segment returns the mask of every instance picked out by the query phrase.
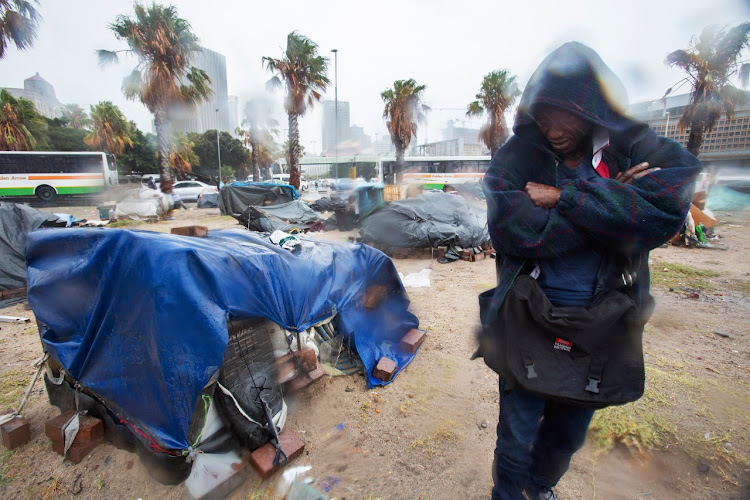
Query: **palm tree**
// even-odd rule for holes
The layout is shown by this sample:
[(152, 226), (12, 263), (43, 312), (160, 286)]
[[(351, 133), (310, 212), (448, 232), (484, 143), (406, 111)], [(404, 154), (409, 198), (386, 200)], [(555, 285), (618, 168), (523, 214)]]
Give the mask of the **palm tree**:
[(308, 107), (320, 100), (330, 81), (327, 77), (328, 59), (318, 54), (318, 46), (308, 38), (296, 32), (291, 32), (287, 38), (287, 46), (282, 59), (263, 57), (266, 69), (276, 74), (268, 83), (275, 87), (280, 87), (282, 83), (286, 86), (285, 107), (288, 117), (288, 140), (291, 150), (289, 167), (290, 175), (290, 183), (298, 190), (300, 183), (299, 160), (299, 137), (298, 118), (304, 115)]
[(245, 146), (251, 148), (251, 160), (253, 172), (253, 182), (259, 182), (259, 170), (261, 150), (266, 146), (262, 143), (269, 134), (278, 135), (278, 122), (270, 116), (271, 112), (268, 105), (268, 101), (261, 99), (253, 99), (246, 104), (245, 111), (245, 117), (241, 124), (249, 128), (243, 129), (238, 127), (235, 131), (243, 142)]
[(39, 114), (31, 101), (21, 98), (16, 98), (4, 89), (0, 91), (0, 151), (30, 151), (35, 149), (46, 142), (45, 131), (47, 125), (43, 117)]
[[(190, 65), (190, 58), (193, 53), (201, 50), (196, 36), (192, 33), (190, 24), (178, 16), (175, 6), (164, 6), (156, 4), (146, 7), (136, 3), (134, 19), (121, 14), (110, 27), (118, 40), (124, 40), (131, 49), (125, 51), (136, 55), (139, 61), (133, 72), (123, 80), (123, 92), (127, 98), (141, 101), (154, 116), (160, 162), (161, 190), (166, 193), (172, 192), (173, 177), (169, 164), (169, 154), (171, 150), (171, 138), (169, 134), (168, 110), (173, 106), (180, 104), (194, 105), (212, 94), (211, 80), (204, 71)], [(115, 62), (119, 59), (115, 51), (99, 50), (98, 54), (102, 64)]]
[(67, 104), (62, 107), (62, 117), (67, 122), (67, 126), (79, 130), (88, 128), (91, 125), (92, 121), (86, 112), (77, 104)]
[(480, 92), (475, 96), (477, 100), (470, 103), (467, 108), (466, 116), (481, 116), (487, 112), (488, 120), (479, 131), (479, 137), (490, 150), (492, 157), (508, 137), (509, 133), (504, 114), (507, 109), (512, 106), (521, 92), (516, 82), (516, 77), (511, 75), (508, 70), (491, 71), (483, 79)]
[(170, 152), (169, 159), (170, 167), (175, 171), (183, 175), (192, 172), (192, 165), (197, 165), (200, 161), (193, 149), (195, 145), (186, 135), (183, 134), (176, 137), (173, 143), (172, 149)]
[(5, 56), (9, 45), (12, 43), (21, 51), (30, 47), (36, 36), (39, 20), (42, 18), (32, 4), (38, 2), (35, 0), (0, 0), (0, 60)]
[(90, 107), (90, 111), (92, 124), (92, 132), (87, 135), (84, 139), (85, 144), (95, 150), (108, 152), (120, 157), (125, 150), (126, 145), (133, 148), (133, 142), (131, 138), (133, 131), (130, 124), (116, 105), (109, 101), (103, 101), (95, 105)]
[[(690, 50), (678, 50), (671, 53), (666, 57), (666, 64), (679, 67), (689, 74), (687, 79), (692, 85), (690, 99), (677, 126), (682, 130), (690, 129), (687, 148), (691, 153), (698, 155), (705, 133), (709, 133), (724, 112), (731, 121), (735, 107), (745, 101), (745, 93), (729, 83), (730, 78), (738, 74), (743, 88), (747, 85), (750, 74), (750, 63), (740, 61), (741, 52), (748, 47), (750, 32), (750, 23), (743, 23), (732, 28), (712, 26), (706, 27), (697, 39), (692, 39)], [(669, 89), (665, 95), (669, 94), (673, 89)]]
[(395, 182), (400, 182), (404, 164), (404, 154), (411, 141), (412, 137), (416, 137), (418, 122), (424, 119), (424, 114), (429, 108), (422, 104), (422, 92), (426, 89), (426, 85), (418, 85), (414, 79), (395, 81), (393, 88), (387, 89), (380, 94), (385, 104), (383, 117), (387, 119), (386, 124), (396, 151), (396, 162), (393, 174)]

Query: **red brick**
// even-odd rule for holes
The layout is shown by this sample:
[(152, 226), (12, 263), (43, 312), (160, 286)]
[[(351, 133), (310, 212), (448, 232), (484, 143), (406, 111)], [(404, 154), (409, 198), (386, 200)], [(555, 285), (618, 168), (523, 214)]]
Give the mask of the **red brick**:
[[(306, 348), (294, 352), (294, 356), (298, 358), (301, 363), (302, 367), (308, 371), (314, 370), (317, 366), (317, 357), (313, 348)], [(289, 353), (276, 359), (277, 368), (284, 364), (289, 363), (294, 367), (293, 354)]]
[(171, 234), (183, 235), (184, 236), (206, 237), (208, 230), (207, 226), (202, 226), (196, 225), (194, 226), (190, 226), (176, 227), (171, 229)]
[(425, 335), (423, 331), (416, 329), (412, 329), (400, 340), (400, 348), (406, 352), (411, 353), (415, 353), (419, 346), (421, 345), (425, 338)]
[[(272, 443), (267, 443), (251, 453), (249, 460), (260, 476), (265, 479), (284, 465), (273, 466), (273, 461), (276, 454), (276, 448)], [(282, 450), (287, 457), (287, 463), (301, 455), (305, 447), (305, 443), (292, 430), (284, 430), (279, 437), (280, 446)]]
[(17, 288), (0, 292), (0, 300), (3, 300), (23, 297), (27, 297), (27, 290), (26, 286), (21, 288)]
[(486, 254), (483, 252), (479, 253), (477, 253), (473, 254), (473, 260), (476, 261), (484, 260), (486, 258)]
[[(81, 415), (80, 418), (79, 430), (75, 440), (76, 443), (94, 441), (102, 438), (104, 434), (103, 424), (100, 419), (87, 415)], [(55, 443), (63, 443), (62, 427), (75, 415), (75, 410), (71, 410), (47, 421), (45, 425), (45, 434)]]
[(288, 393), (293, 393), (305, 388), (325, 375), (325, 369), (318, 364), (315, 369), (306, 374), (300, 374), (295, 378), (286, 383), (285, 388)]
[(24, 445), (30, 441), (30, 426), (28, 421), (22, 417), (17, 417), (0, 426), (0, 432), (2, 444), (7, 449), (12, 450)]
[[(79, 441), (77, 437), (76, 439), (69, 449), (67, 459), (75, 464), (79, 464), (87, 455), (104, 440), (101, 438), (90, 441)], [(64, 457), (64, 443), (62, 442), (52, 441), (52, 450)]]
[(373, 376), (383, 381), (390, 381), (394, 374), (396, 370), (397, 366), (396, 362), (386, 357), (382, 357), (373, 371)]

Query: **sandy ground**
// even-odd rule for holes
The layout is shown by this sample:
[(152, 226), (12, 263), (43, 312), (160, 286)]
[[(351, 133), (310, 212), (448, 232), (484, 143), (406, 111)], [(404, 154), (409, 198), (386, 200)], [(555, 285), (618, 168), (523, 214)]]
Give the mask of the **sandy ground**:
[[(413, 309), (428, 337), (412, 364), (391, 384), (381, 389), (367, 390), (362, 376), (324, 377), (289, 402), (291, 412), (287, 425), (307, 441), (306, 452), (292, 465), (311, 465), (310, 478), (336, 483), (328, 494), (337, 498), (489, 498), (492, 483), (490, 468), (498, 409), (497, 376), (480, 361), (469, 361), (474, 348), (473, 332), (478, 322), (477, 294), (494, 285), (494, 260), (443, 265), (426, 260), (394, 260), (398, 270), (405, 274), (432, 267), (430, 288), (408, 289)], [(652, 268), (663, 272), (654, 278), (652, 290), (659, 305), (646, 330), (644, 343), (650, 387), (660, 393), (661, 424), (671, 430), (658, 449), (633, 453), (621, 445), (603, 453), (592, 438), (574, 458), (570, 470), (558, 487), (561, 498), (667, 499), (674, 498), (750, 498), (750, 329), (747, 325), (750, 313), (750, 213), (720, 214), (718, 246), (726, 250), (694, 250), (669, 246), (652, 251)], [(104, 443), (76, 466), (54, 453), (44, 433), (44, 422), (60, 412), (47, 401), (42, 382), (37, 383), (25, 414), (31, 424), (32, 442), (11, 453), (0, 449), (0, 498), (185, 498), (185, 486), (163, 486), (151, 478), (137, 456)], [(0, 323), (0, 393), (27, 384), (34, 370), (29, 366), (42, 352), (32, 313), (24, 304), (2, 310), (3, 315), (31, 317), (33, 322), (23, 325)], [(176, 220), (139, 224), (133, 228), (165, 232), (178, 225), (201, 224), (214, 228), (237, 227), (235, 220), (220, 216), (217, 209), (194, 209), (176, 212)], [(686, 298), (692, 283), (667, 282), (672, 262), (717, 272), (704, 279), (698, 300)], [(262, 483), (252, 475), (231, 498), (273, 498), (279, 474)], [(97, 218), (94, 207), (65, 207), (58, 210), (84, 218)], [(345, 243), (349, 234), (335, 231), (317, 236)], [(729, 334), (728, 339), (714, 334), (716, 330)]]

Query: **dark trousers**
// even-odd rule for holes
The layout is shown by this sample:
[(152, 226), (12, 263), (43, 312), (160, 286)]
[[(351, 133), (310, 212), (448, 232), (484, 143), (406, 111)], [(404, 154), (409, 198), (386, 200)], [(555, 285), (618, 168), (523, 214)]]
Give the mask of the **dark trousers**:
[(524, 500), (523, 491), (535, 499), (539, 492), (551, 489), (567, 471), (572, 455), (583, 446), (588, 428), (594, 411), (544, 399), (518, 389), (504, 393), (505, 382), (500, 379), (500, 408), (493, 471), (494, 486), (492, 492), (492, 500)]

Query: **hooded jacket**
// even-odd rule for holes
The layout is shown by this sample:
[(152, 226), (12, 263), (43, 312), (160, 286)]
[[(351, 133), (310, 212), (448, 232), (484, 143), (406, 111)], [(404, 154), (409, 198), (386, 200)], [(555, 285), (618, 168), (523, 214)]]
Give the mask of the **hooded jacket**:
[[(513, 128), (514, 134), (493, 158), (483, 183), (488, 206), (488, 223), (490, 236), (497, 253), (498, 286), (492, 294), (489, 307), (483, 309), (482, 323), (487, 324), (499, 308), (508, 290), (525, 265), (536, 259), (559, 257), (595, 245), (618, 262), (626, 262), (636, 279), (631, 293), (642, 308), (649, 305), (648, 251), (665, 243), (680, 230), (690, 206), (696, 177), (701, 171), (700, 161), (674, 141), (656, 135), (648, 125), (625, 116), (626, 96), (623, 85), (593, 50), (577, 42), (569, 42), (551, 53), (534, 73), (523, 93)], [(592, 180), (568, 180), (558, 183), (557, 166), (561, 161), (535, 123), (532, 112), (541, 104), (552, 105), (574, 113), (594, 124), (594, 142), (609, 142), (601, 151), (601, 158), (609, 168), (610, 178), (598, 177)], [(563, 188), (558, 204), (550, 209), (535, 206), (523, 190), (530, 181)], [(617, 174), (643, 162), (659, 168), (628, 185), (616, 180)], [(610, 266), (602, 266), (597, 279), (597, 291), (614, 286), (621, 275)]]

